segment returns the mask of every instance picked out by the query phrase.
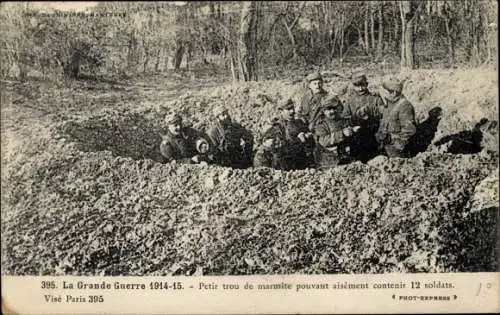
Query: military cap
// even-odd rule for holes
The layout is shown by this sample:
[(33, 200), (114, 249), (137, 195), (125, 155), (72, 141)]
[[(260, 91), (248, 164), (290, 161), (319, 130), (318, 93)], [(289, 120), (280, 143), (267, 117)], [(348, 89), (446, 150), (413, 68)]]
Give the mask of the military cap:
[(321, 80), (322, 82), (323, 78), (319, 72), (315, 72), (313, 73), (309, 73), (311, 74), (307, 75), (306, 80), (309, 82), (317, 80)]
[(343, 106), (341, 100), (335, 95), (330, 95), (322, 99), (321, 103), (321, 107), (324, 109), (331, 108), (336, 108), (340, 106)]
[(368, 83), (367, 78), (365, 74), (357, 74), (353, 76), (351, 80), (353, 85), (360, 86), (364, 86), (368, 85)]
[(438, 117), (442, 115), (442, 108), (440, 107), (435, 107), (428, 111), (429, 118), (430, 117)]
[(228, 114), (228, 110), (223, 105), (219, 105), (214, 108), (213, 112), (215, 116), (216, 117), (217, 117), (225, 113), (226, 114)]
[(382, 87), (386, 90), (390, 92), (396, 92), (400, 95), (403, 89), (403, 82), (387, 81), (386, 81), (382, 83)]
[(295, 105), (293, 100), (290, 98), (288, 98), (281, 102), (278, 108), (278, 109), (282, 110), (289, 109), (293, 109)]
[(172, 113), (167, 115), (166, 114), (165, 121), (168, 125), (173, 125), (182, 124), (182, 118), (179, 114), (175, 113)]

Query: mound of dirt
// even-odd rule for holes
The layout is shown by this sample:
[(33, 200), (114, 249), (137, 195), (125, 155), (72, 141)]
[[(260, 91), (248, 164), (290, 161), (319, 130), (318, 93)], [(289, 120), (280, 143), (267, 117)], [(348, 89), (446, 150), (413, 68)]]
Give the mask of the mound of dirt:
[(477, 184), (488, 175), (496, 161), (487, 155), (460, 155), (425, 153), (413, 159), (378, 159), (367, 165), (356, 163), (325, 171), (310, 170), (286, 172), (260, 168), (236, 170), (214, 166), (204, 167), (193, 165), (163, 165), (150, 159), (138, 160), (113, 156), (111, 152), (81, 152), (77, 146), (52, 135), (49, 149), (39, 155), (17, 160), (5, 176), (10, 185), (2, 186), (2, 204), (9, 205), (2, 213), (2, 267), (5, 274), (138, 275), (193, 275), (308, 273), (421, 272), (497, 270), (496, 252), (492, 252), (497, 217), (489, 212), (472, 212), (466, 206)]
[[(498, 148), (472, 155), (439, 153), (434, 147), (412, 159), (388, 159), (380, 156), (367, 164), (355, 163), (324, 171), (310, 170), (286, 172), (261, 168), (240, 170), (211, 166), (160, 164), (158, 148), (164, 114), (174, 110), (184, 114), (199, 129), (210, 122), (213, 106), (226, 103), (234, 119), (253, 131), (257, 142), (268, 118), (277, 114), (276, 105), (283, 97), (293, 96), (299, 83), (286, 81), (266, 81), (231, 85), (186, 93), (166, 103), (161, 93), (146, 93), (145, 102), (85, 115), (53, 117), (57, 124), (46, 128), (34, 127), (32, 136), (12, 145), (10, 154), (2, 157), (2, 192), (2, 269), (4, 274), (43, 275), (202, 275), (245, 274), (488, 271), (497, 271), (498, 256), (495, 245), (499, 210), (488, 208), (478, 211), (477, 198), (491, 180), (486, 180), (498, 166)], [(452, 114), (447, 110), (458, 104), (443, 99), (440, 103), (448, 118), (464, 124), (441, 123), (441, 134), (452, 134), (474, 124), (466, 115)], [(420, 114), (434, 105), (428, 100), (434, 89), (425, 92), (418, 87), (414, 94), (408, 93)], [(495, 110), (487, 106), (479, 116), (490, 117)], [(342, 82), (331, 80), (326, 87), (331, 90), (337, 88)], [(436, 77), (434, 82), (449, 81)]]

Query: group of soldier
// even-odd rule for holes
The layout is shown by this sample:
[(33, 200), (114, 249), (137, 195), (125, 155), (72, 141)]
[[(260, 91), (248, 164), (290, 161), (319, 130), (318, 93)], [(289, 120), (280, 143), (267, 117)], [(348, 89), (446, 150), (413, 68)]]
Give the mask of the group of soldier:
[(417, 129), (414, 108), (402, 93), (403, 82), (389, 81), (382, 83), (382, 93), (374, 93), (368, 89), (368, 81), (365, 74), (356, 75), (350, 82), (350, 89), (342, 99), (337, 95), (328, 93), (323, 87), (323, 78), (319, 72), (307, 75), (307, 88), (297, 103), (289, 97), (279, 104), (280, 117), (272, 119), (269, 126), (263, 132), (262, 142), (254, 153), (253, 147), (254, 141), (252, 134), (239, 124), (232, 120), (226, 108), (218, 107), (214, 113), (216, 118), (206, 131), (198, 131), (184, 124), (182, 117), (177, 114), (169, 115), (166, 119), (168, 130), (160, 146), (160, 150), (166, 162), (176, 161), (183, 163), (217, 164), (235, 168), (245, 168), (250, 166), (267, 167), (284, 170), (312, 168), (328, 168), (358, 160), (365, 163), (381, 153), (389, 157), (407, 157), (409, 144)]

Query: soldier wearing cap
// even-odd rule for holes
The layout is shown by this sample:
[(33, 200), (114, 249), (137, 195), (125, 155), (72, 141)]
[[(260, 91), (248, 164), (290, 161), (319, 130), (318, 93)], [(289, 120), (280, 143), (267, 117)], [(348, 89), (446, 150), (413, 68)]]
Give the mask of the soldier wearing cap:
[(382, 83), (382, 86), (386, 92), (384, 96), (388, 103), (381, 108), (381, 117), (379, 129), (376, 134), (376, 138), (380, 146), (388, 157), (407, 157), (407, 152), (406, 147), (412, 137), (416, 132), (415, 110), (413, 106), (402, 93), (403, 87), (403, 83), (390, 81)]
[(379, 94), (371, 92), (368, 88), (368, 81), (365, 73), (358, 73), (352, 77), (349, 91), (344, 98), (344, 117), (350, 117), (352, 125), (359, 125), (361, 128), (353, 139), (352, 154), (355, 159), (365, 163), (378, 154), (378, 144), (375, 135), (379, 127), (379, 123), (380, 117), (378, 108), (383, 105), (383, 101)]
[(177, 114), (171, 114), (166, 116), (165, 121), (167, 125), (167, 131), (166, 135), (162, 136), (162, 141), (160, 145), (160, 151), (166, 163), (174, 161), (181, 163), (197, 163), (196, 141), (202, 136), (199, 132), (192, 128), (184, 126), (183, 120), (181, 116)]
[(207, 134), (211, 141), (212, 146), (214, 149), (215, 159), (220, 165), (236, 168), (246, 168), (252, 165), (253, 143), (253, 135), (241, 125), (232, 121), (228, 111), (225, 107), (219, 106), (215, 108), (214, 113), (215, 119), (208, 129)]
[(285, 140), (285, 136), (280, 128), (273, 128), (274, 124), (277, 124), (277, 119), (272, 119), (271, 122), (272, 126), (264, 131), (262, 145), (258, 148), (256, 154), (255, 152), (254, 165), (256, 167), (266, 167), (283, 170), (287, 167), (284, 165), (283, 152), (283, 148)]
[(308, 86), (308, 88), (301, 98), (297, 111), (297, 118), (302, 120), (310, 127), (314, 126), (314, 120), (319, 112), (320, 104), (322, 99), (328, 94), (323, 88), (323, 78), (319, 72), (309, 74), (306, 78)]
[(352, 126), (349, 118), (344, 117), (343, 112), (343, 105), (339, 98), (335, 96), (328, 96), (321, 102), (321, 115), (314, 126), (314, 130), (316, 141), (315, 157), (317, 166), (321, 168), (333, 167), (340, 164), (345, 164), (352, 161), (351, 150), (351, 144), (353, 136), (360, 130), (359, 126)]
[(275, 161), (280, 160), (276, 163), (275, 167), (283, 170), (304, 169), (308, 167), (312, 167), (313, 162), (313, 157), (314, 139), (306, 124), (301, 120), (295, 118), (295, 105), (292, 99), (287, 99), (279, 105), (280, 117), (271, 121), (271, 126), (264, 132), (264, 143), (269, 140), (276, 139), (278, 135), (280, 145), (277, 147), (272, 145), (263, 146), (263, 149), (273, 149), (271, 153), (267, 152), (267, 156), (273, 155)]

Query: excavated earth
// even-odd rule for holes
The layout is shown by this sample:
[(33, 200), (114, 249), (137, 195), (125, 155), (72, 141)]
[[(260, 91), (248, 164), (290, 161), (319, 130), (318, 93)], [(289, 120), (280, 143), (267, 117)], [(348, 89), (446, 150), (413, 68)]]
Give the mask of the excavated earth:
[[(176, 93), (162, 85), (112, 92), (92, 91), (93, 99), (83, 92), (59, 91), (58, 97), (42, 94), (36, 102), (71, 102), (87, 109), (47, 115), (39, 121), (20, 120), (2, 129), (2, 273), (17, 275), (208, 275), (245, 274), (494, 271), (498, 269), (498, 132), (494, 127), (483, 138), (483, 150), (477, 154), (451, 154), (431, 145), (428, 150), (410, 159), (390, 159), (378, 157), (366, 164), (358, 162), (324, 171), (310, 169), (286, 172), (262, 168), (240, 170), (213, 166), (162, 164), (158, 146), (164, 131), (163, 116), (174, 109), (186, 116), (196, 128), (204, 128), (210, 119), (212, 109), (219, 104), (227, 105), (233, 118), (252, 131), (258, 144), (267, 119), (277, 114), (276, 103), (286, 97), (296, 97), (297, 81), (271, 81), (218, 85)], [(476, 70), (420, 70), (408, 74), (405, 93), (415, 106), (419, 119), (424, 119), (428, 110), (436, 106), (443, 107), (444, 115), (435, 138), (469, 129), (482, 118), (496, 119), (498, 113), (496, 73)], [(341, 94), (343, 82), (331, 76), (325, 87)], [(104, 101), (110, 102), (104, 109), (94, 111), (92, 104)], [(375, 90), (385, 74), (373, 74)]]

